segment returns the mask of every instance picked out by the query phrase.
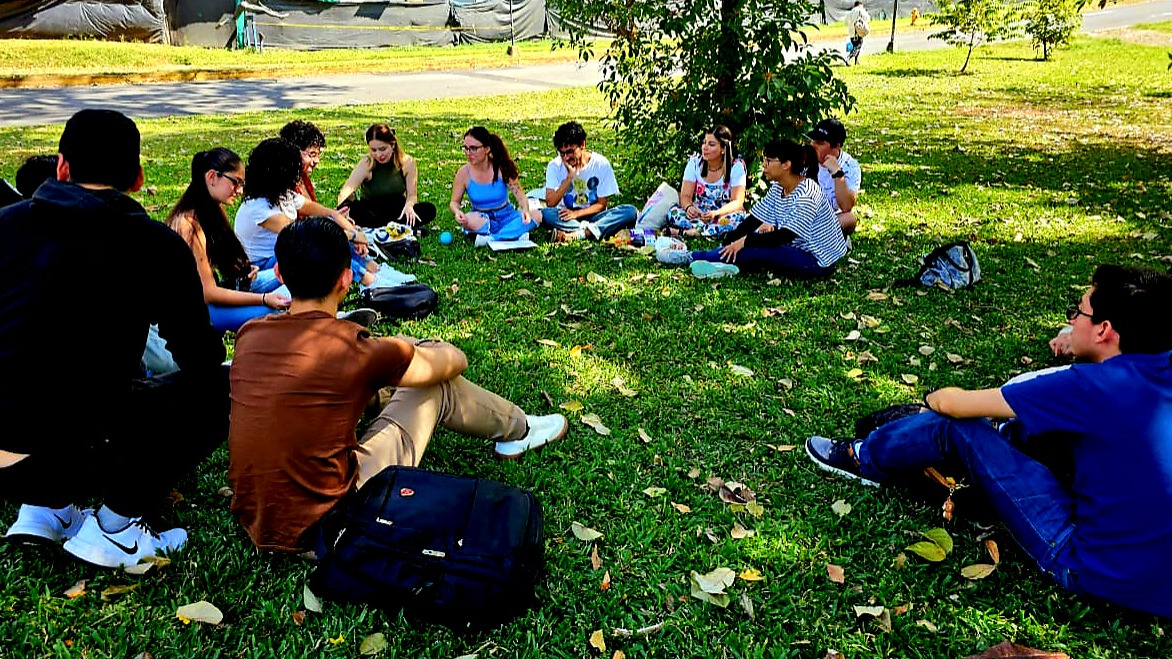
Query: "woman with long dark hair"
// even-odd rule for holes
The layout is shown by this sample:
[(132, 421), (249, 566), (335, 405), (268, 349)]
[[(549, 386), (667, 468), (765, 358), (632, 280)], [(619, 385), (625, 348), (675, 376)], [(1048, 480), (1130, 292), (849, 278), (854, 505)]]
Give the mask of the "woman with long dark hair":
[[(368, 128), (365, 135), (369, 150), (360, 160), (341, 189), (338, 198), (339, 207), (348, 206), (350, 219), (360, 226), (376, 228), (395, 220), (412, 226), (428, 224), (436, 217), (436, 207), (428, 202), (418, 202), (418, 173), (414, 158), (406, 154), (397, 138), (395, 130), (385, 123), (376, 123)], [(357, 191), (359, 196), (356, 200), (351, 196)]]
[[(476, 236), (476, 246), (486, 245), (488, 241), (508, 241), (520, 239), (541, 221), (531, 215), (525, 192), (519, 182), (519, 171), (500, 137), (481, 126), (474, 126), (465, 133), (462, 147), (468, 162), (457, 171), (453, 186), (450, 208), (467, 235)], [(466, 213), (462, 210), (462, 199), (467, 194), (472, 210)], [(509, 202), (508, 197), (510, 191), (520, 210)]]
[(678, 204), (669, 209), (667, 220), (667, 234), (675, 236), (718, 236), (734, 230), (745, 217), (744, 204), (747, 177), (745, 163), (737, 154), (731, 129), (719, 124), (704, 135), (699, 154), (688, 159), (681, 184)]
[(816, 151), (810, 145), (803, 146), (788, 140), (774, 140), (765, 145), (763, 163), (766, 177), (774, 183), (765, 197), (755, 205), (737, 229), (725, 235), (722, 248), (707, 251), (689, 252), (680, 240), (666, 237), (657, 240), (657, 255), (661, 261), (678, 264), (691, 264), (692, 273), (702, 278), (736, 275), (741, 268), (802, 277), (825, 277), (833, 273), (836, 262), (846, 254), (848, 247), (837, 218), (816, 179), (819, 163)]
[(248, 320), (286, 308), (291, 304), (287, 292), (277, 291), (258, 293), (250, 292), (251, 283), (257, 274), (257, 268), (250, 265), (244, 249), (229, 223), (224, 206), (233, 202), (245, 183), (245, 169), (238, 155), (226, 148), (219, 147), (197, 153), (192, 159), (190, 183), (165, 222), (185, 240), (194, 254), (213, 325), (220, 331), (236, 331)]

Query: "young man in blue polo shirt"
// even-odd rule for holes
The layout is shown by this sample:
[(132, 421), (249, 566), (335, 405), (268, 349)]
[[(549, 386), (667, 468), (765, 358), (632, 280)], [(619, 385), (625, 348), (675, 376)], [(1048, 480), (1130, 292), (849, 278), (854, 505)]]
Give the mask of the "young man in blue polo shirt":
[[(1063, 588), (1137, 610), (1164, 616), (1172, 616), (1172, 574), (1164, 567), (1172, 546), (1172, 458), (1172, 342), (1168, 330), (1172, 316), (1172, 276), (1151, 270), (1105, 265), (1096, 269), (1090, 290), (1069, 311), (1071, 352), (1088, 362), (993, 389), (972, 392), (950, 387), (930, 393), (925, 400), (933, 412), (914, 415), (882, 426), (862, 440), (835, 441), (813, 436), (806, 443), (807, 454), (819, 467), (875, 486), (918, 476), (925, 468), (948, 463), (964, 470), (966, 479), (984, 495), (1022, 549)], [(1074, 475), (1069, 483), (1024, 452), (1031, 442), (1057, 433), (1066, 437)], [(1016, 418), (1017, 432), (1003, 434), (987, 419)]]

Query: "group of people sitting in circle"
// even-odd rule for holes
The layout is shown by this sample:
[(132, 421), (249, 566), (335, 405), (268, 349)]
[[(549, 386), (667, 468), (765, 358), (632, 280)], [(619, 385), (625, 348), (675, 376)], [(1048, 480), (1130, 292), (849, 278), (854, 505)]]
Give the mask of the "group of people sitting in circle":
[[(163, 225), (127, 195), (144, 185), (135, 122), (112, 110), (80, 110), (61, 134), (53, 175), (28, 198), (0, 211), (0, 416), (46, 420), (61, 415), (63, 373), (69, 376), (71, 424), (49, 440), (38, 430), (0, 435), (0, 498), (21, 504), (7, 539), (54, 544), (91, 565), (117, 567), (186, 545), (185, 529), (156, 530), (148, 516), (179, 478), (228, 440), (233, 514), (260, 550), (303, 554), (315, 545), (321, 518), (388, 465), (418, 466), (437, 426), (492, 442), (495, 458), (512, 459), (565, 437), (569, 424), (562, 414), (535, 415), (463, 378), (469, 360), (451, 343), (403, 336), (379, 337), (339, 311), (353, 284), (378, 285), (388, 266), (372, 265), (361, 226), (397, 219), (420, 227), (435, 218), (435, 207), (417, 200), (417, 169), (384, 123), (367, 131), (369, 149), (342, 188), (340, 210), (318, 204), (310, 177), (325, 141), (308, 122), (296, 122), (256, 147), (245, 162), (225, 148), (195, 154), (190, 185)], [(1161, 568), (1172, 549), (1172, 521), (1147, 512), (1172, 506), (1172, 276), (1151, 270), (1102, 265), (1081, 300), (1066, 312), (1070, 327), (1051, 346), (1083, 361), (984, 391), (945, 388), (929, 395), (921, 412), (884, 424), (862, 439), (809, 438), (805, 452), (819, 468), (871, 484), (895, 484), (942, 465), (981, 492), (1029, 557), (1065, 589), (1145, 612), (1172, 616), (1172, 574)], [(822, 122), (810, 134), (810, 146), (778, 141), (765, 146), (765, 172), (774, 183), (766, 198), (744, 213), (744, 167), (736, 158), (727, 128), (708, 132), (699, 157), (690, 162), (678, 205), (665, 215), (667, 261), (778, 267), (799, 276), (825, 275), (848, 248), (858, 164), (841, 152), (841, 124)], [(501, 139), (481, 127), (469, 130), (462, 143), (469, 162), (457, 171), (450, 210), (474, 240), (516, 240), (540, 223), (554, 225), (563, 240), (604, 237), (637, 219), (633, 209), (607, 207), (618, 189), (608, 162), (585, 148), (585, 132), (572, 121), (558, 128), (558, 155), (547, 169), (546, 208), (535, 214)], [(1073, 478), (1061, 478), (1032, 448), (1056, 441), (1075, 467)], [(175, 367), (159, 372), (142, 369), (143, 353), (157, 334)], [(111, 313), (108, 295), (74, 295), (78, 267), (88, 274), (89, 291), (120, 291), (118, 313)], [(721, 237), (721, 249), (690, 252), (674, 243), (692, 235)], [(72, 316), (85, 322), (85, 340), (78, 340), (75, 323), (55, 322), (63, 293), (70, 294)], [(224, 329), (236, 328), (234, 359), (225, 364)], [(224, 208), (242, 194), (233, 232)], [(368, 409), (375, 418), (361, 437), (356, 430)], [(97, 498), (103, 503), (96, 511), (82, 505)]]

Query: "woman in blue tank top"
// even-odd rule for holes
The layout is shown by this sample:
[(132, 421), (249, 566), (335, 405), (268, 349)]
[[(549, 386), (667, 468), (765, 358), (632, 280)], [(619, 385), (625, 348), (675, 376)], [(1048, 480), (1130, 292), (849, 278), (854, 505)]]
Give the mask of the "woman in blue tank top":
[[(531, 215), (525, 193), (519, 182), (519, 172), (500, 137), (481, 126), (475, 126), (465, 133), (462, 147), (469, 163), (456, 171), (450, 207), (457, 221), (463, 228), (466, 235), (475, 236), (477, 246), (485, 245), (489, 241), (504, 241), (517, 240), (536, 227), (540, 219)], [(472, 209), (465, 213), (461, 204), (466, 193)], [(511, 191), (521, 210), (509, 203), (508, 195)]]

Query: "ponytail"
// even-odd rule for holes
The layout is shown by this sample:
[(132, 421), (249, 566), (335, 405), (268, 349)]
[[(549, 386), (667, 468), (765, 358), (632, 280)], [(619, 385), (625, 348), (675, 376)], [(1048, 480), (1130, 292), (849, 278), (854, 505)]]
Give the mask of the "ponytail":
[(204, 233), (206, 245), (206, 255), (210, 264), (225, 280), (234, 281), (249, 272), (249, 263), (245, 252), (230, 224), (223, 208), (209, 193), (206, 180), (206, 172), (213, 171), (221, 175), (241, 167), (241, 159), (237, 154), (223, 147), (217, 147), (206, 151), (198, 152), (192, 157), (191, 178), (188, 186), (168, 216), (166, 224), (173, 229), (179, 218), (189, 214)]
[(500, 178), (506, 184), (519, 178), (519, 171), (500, 136), (489, 131), (484, 126), (474, 126), (465, 133), (464, 137), (471, 137), (487, 147), (494, 172), (494, 179)]

